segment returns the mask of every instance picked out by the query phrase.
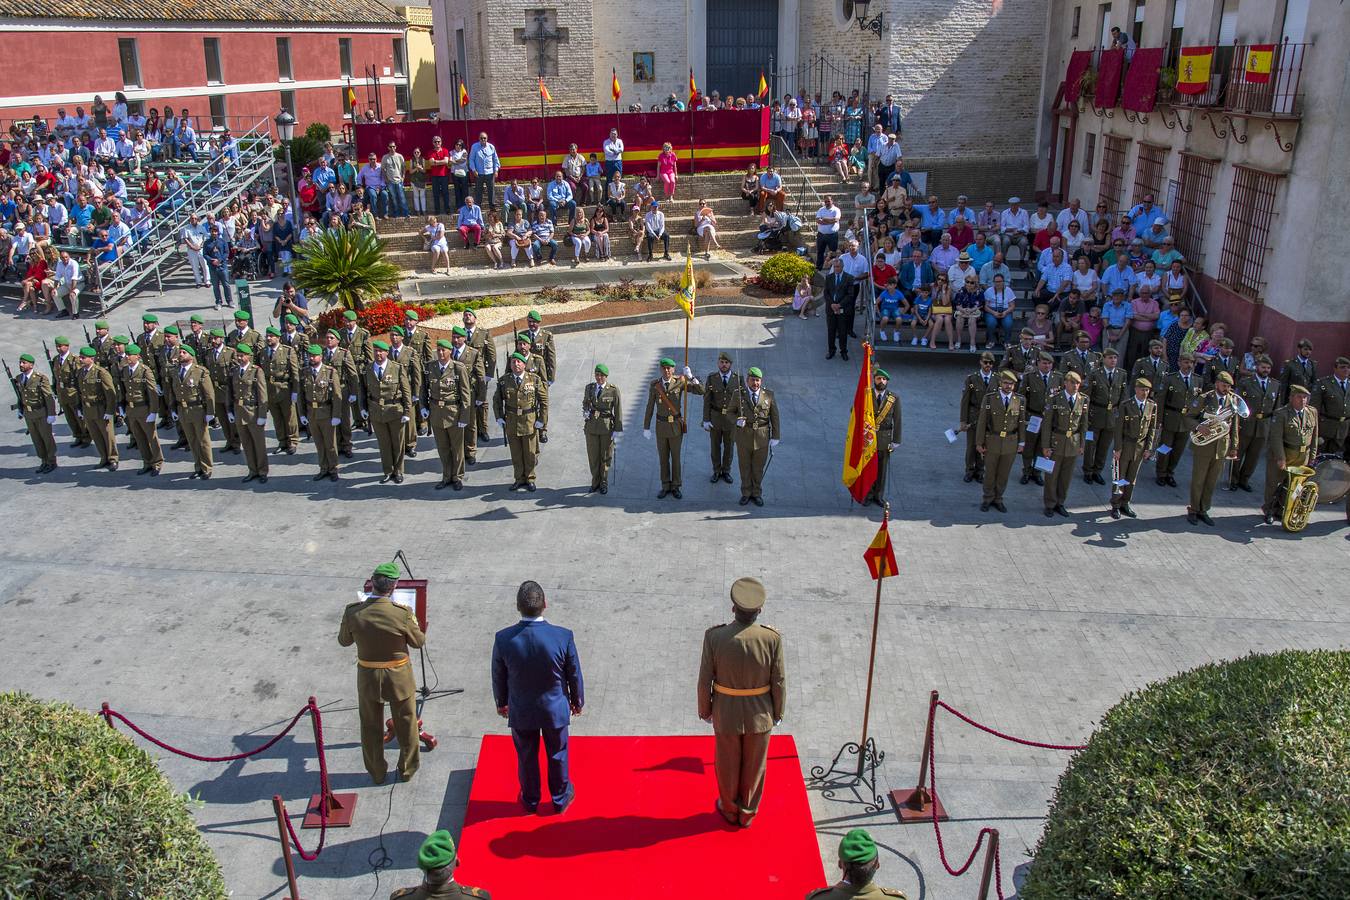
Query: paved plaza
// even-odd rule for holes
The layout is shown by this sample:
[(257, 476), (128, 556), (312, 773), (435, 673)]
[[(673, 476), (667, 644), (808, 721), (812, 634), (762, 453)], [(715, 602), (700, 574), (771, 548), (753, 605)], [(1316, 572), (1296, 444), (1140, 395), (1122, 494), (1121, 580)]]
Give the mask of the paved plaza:
[[(740, 371), (758, 364), (783, 409), (783, 440), (766, 475), (765, 508), (738, 507), (736, 486), (710, 484), (706, 436), (694, 429), (685, 443), (684, 500), (659, 500), (655, 447), (640, 434), (645, 388), (662, 355), (681, 357), (684, 325), (677, 321), (563, 334), (537, 493), (507, 493), (511, 466), (498, 432), (467, 475), (464, 492), (433, 491), (440, 468), (428, 438), (402, 486), (382, 485), (375, 441), (362, 435), (339, 484), (317, 483), (313, 445), (274, 460), (267, 486), (244, 485), (241, 457), (217, 455), (214, 479), (196, 483), (186, 452), (170, 452), (161, 478), (137, 477), (135, 459), (115, 473), (94, 470), (92, 450), (71, 451), (64, 423), (57, 424), (62, 468), (43, 479), (17, 420), (0, 433), (0, 503), (9, 535), (0, 558), (0, 685), (96, 710), (102, 700), (177, 746), (213, 756), (251, 747), (279, 729), (314, 694), (322, 705), (333, 788), (360, 793), (354, 828), (332, 831), (317, 863), (296, 862), (306, 900), (376, 896), (417, 881), (415, 847), (438, 826), (459, 832), (481, 735), (506, 732), (491, 699), (488, 664), (493, 631), (513, 622), (516, 585), (536, 578), (549, 594), (549, 619), (576, 630), (588, 701), (576, 734), (709, 734), (695, 712), (694, 684), (704, 628), (728, 620), (730, 582), (747, 574), (763, 579), (770, 595), (763, 620), (782, 631), (789, 656), (786, 731), (810, 764), (824, 763), (860, 730), (874, 585), (861, 558), (881, 515), (852, 505), (840, 482), (841, 450), (861, 351), (848, 363), (824, 359), (824, 319), (709, 315), (692, 323), (691, 367), (702, 377), (728, 349)], [(1136, 495), (1137, 521), (1109, 519), (1108, 488), (1072, 483), (1069, 519), (1044, 519), (1037, 486), (1010, 485), (1007, 514), (979, 513), (980, 485), (961, 483), (963, 443), (948, 445), (942, 431), (956, 425), (961, 378), (976, 366), (972, 355), (937, 351), (917, 361), (882, 358), (904, 403), (904, 438), (892, 461), (893, 530), (901, 574), (884, 585), (872, 732), (884, 753), (880, 790), (914, 785), (930, 689), (974, 718), (1011, 733), (1054, 743), (1080, 743), (1122, 694), (1197, 664), (1262, 650), (1350, 646), (1350, 536), (1341, 506), (1320, 508), (1302, 536), (1259, 525), (1259, 494), (1219, 494), (1213, 529), (1185, 524), (1189, 455), (1173, 490), (1145, 481)], [(362, 767), (357, 732), (354, 653), (335, 642), (340, 615), (374, 565), (401, 548), (430, 589), (428, 679), (463, 692), (429, 700), (423, 719), (441, 741), (410, 785), (372, 787)], [(305, 724), (263, 756), (222, 766), (165, 756), (162, 767), (177, 788), (200, 799), (196, 815), (236, 897), (280, 896), (285, 889), (270, 798), (279, 792), (294, 815), (318, 786), (312, 738)], [(982, 824), (1001, 829), (1005, 893), (1036, 839), (1066, 754), (1006, 744), (942, 716), (936, 740), (938, 790), (953, 819), (942, 830), (954, 864), (962, 861)], [(931, 825), (899, 826), (889, 808), (870, 815), (850, 796), (811, 795), (826, 873), (833, 873), (837, 838), (856, 824), (870, 828), (884, 849), (880, 882), (934, 900), (975, 896), (981, 862), (960, 881), (942, 871)], [(605, 361), (624, 396), (624, 429), (608, 496), (591, 495), (579, 406), (594, 363)], [(80, 340), (80, 323), (10, 320), (0, 338), (0, 353), (12, 364), (58, 332)], [(150, 309), (172, 318), (210, 306), (200, 291), (143, 296), (111, 317), (120, 332)]]

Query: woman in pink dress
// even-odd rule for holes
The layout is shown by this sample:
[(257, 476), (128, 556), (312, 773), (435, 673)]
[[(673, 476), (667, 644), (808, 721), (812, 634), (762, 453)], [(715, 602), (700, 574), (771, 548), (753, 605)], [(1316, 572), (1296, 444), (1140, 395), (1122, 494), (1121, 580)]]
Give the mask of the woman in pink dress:
[(663, 188), (664, 198), (668, 200), (672, 199), (675, 192), (677, 176), (677, 158), (670, 143), (666, 141), (663, 145), (662, 150), (657, 159), (659, 179)]

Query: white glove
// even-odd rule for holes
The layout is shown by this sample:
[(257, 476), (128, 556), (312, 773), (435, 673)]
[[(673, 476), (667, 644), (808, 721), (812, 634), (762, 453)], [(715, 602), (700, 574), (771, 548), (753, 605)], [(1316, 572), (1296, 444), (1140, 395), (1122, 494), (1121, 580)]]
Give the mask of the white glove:
[(746, 418), (742, 417), (736, 420), (737, 427), (744, 427), (747, 422)]
[(536, 420), (534, 424), (536, 429), (543, 430), (545, 426), (542, 422)]
[(504, 419), (499, 417), (496, 421), (499, 426), (504, 427), (506, 423)]
[(340, 417), (333, 417), (330, 421), (330, 425), (335, 427), (339, 425), (341, 421)]
[[(82, 420), (84, 419), (83, 411), (77, 409), (77, 417)], [(22, 419), (22, 413), (19, 413), (19, 418)]]
[(232, 424), (236, 422), (236, 416), (232, 413), (228, 413), (227, 416), (228, 422)]
[(550, 387), (554, 384), (554, 380), (550, 380), (546, 382)]
[(125, 416), (125, 408), (120, 406), (117, 409), (117, 415), (121, 416)]
[(157, 386), (156, 391), (156, 392), (158, 396), (163, 396), (163, 392), (161, 388)]
[(16, 413), (17, 418), (22, 421), (24, 418), (23, 411), (22, 413), (21, 411)]
[(152, 412), (147, 415), (146, 420), (146, 424), (154, 424), (157, 420), (157, 414)]
[(259, 427), (265, 427), (266, 423), (266, 417), (258, 417), (256, 420), (256, 425)]
[(711, 422), (706, 421), (702, 423), (703, 430), (706, 432), (711, 432), (712, 428)]
[(687, 366), (683, 366), (683, 374), (686, 378), (691, 379), (693, 378), (693, 374), (691, 368)]
[(429, 417), (429, 410), (426, 408), (421, 408), (420, 413), (421, 417), (425, 419)]
[(179, 417), (177, 413), (172, 411), (171, 412), (171, 417), (174, 422), (178, 421)]
[(484, 401), (476, 401), (475, 400), (474, 405), (478, 407), (482, 407), (486, 405)]
[(114, 418), (112, 414), (104, 414), (103, 416), (103, 420), (106, 421), (110, 421)]
[(457, 422), (457, 427), (461, 429), (465, 428), (468, 424), (465, 422), (459, 422), (458, 424)]
[(205, 421), (209, 424), (214, 423), (215, 419), (214, 415), (205, 415)]
[(494, 378), (495, 376), (491, 374), (486, 374), (485, 377), (486, 382), (491, 382)]
[(356, 395), (350, 395), (347, 399), (349, 403), (356, 403), (357, 399)]
[(409, 422), (410, 420), (408, 416), (401, 416), (400, 418), (400, 422), (405, 424)]
[(368, 418), (368, 410), (362, 409), (361, 412), (361, 417), (364, 419)]
[[(57, 416), (54, 415), (46, 417), (46, 421), (48, 425), (54, 425), (56, 421), (56, 417)], [(22, 418), (22, 415), (19, 416)]]
[(652, 433), (650, 429), (644, 429), (643, 434), (644, 438), (650, 440), (652, 436)]
[(297, 400), (299, 395), (295, 392), (290, 393), (290, 401), (293, 405)]
[(774, 448), (778, 446), (781, 440), (778, 439), (771, 439), (769, 443), (770, 448)]
[(888, 443), (887, 448), (888, 452), (893, 452), (899, 445), (896, 443)]
[(301, 425), (308, 425), (308, 420), (306, 416), (300, 416), (299, 419)]

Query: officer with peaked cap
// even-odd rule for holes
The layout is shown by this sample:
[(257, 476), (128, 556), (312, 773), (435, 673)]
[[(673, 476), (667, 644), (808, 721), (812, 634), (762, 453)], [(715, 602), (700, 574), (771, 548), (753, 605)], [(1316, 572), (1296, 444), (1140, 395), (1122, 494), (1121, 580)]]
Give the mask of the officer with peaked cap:
[(453, 873), (458, 864), (457, 851), (452, 837), (448, 831), (442, 829), (430, 834), (423, 843), (418, 853), (418, 866), (425, 873), (421, 886), (398, 889), (390, 895), (390, 900), (432, 900), (438, 898), (474, 897), (490, 900), (490, 894), (482, 889), (459, 884), (453, 877)]

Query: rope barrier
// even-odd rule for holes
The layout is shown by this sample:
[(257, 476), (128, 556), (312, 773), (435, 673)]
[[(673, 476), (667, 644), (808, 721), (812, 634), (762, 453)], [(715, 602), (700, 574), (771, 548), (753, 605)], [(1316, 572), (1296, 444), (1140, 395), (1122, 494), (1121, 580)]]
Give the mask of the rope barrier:
[(270, 748), (291, 732), (305, 714), (309, 713), (314, 730), (321, 788), (319, 805), (320, 829), (318, 844), (312, 853), (305, 851), (288, 816), (282, 819), (299, 856), (306, 861), (315, 861), (325, 846), (330, 793), (322, 729), (321, 713), (315, 698), (311, 696), (283, 730), (256, 748), (239, 753), (223, 756), (209, 756), (193, 753), (171, 745), (144, 730), (106, 702), (102, 704), (99, 714), (110, 728), (115, 728), (114, 719), (123, 723), (135, 734), (163, 750), (195, 761), (216, 763), (237, 761), (262, 753)]

